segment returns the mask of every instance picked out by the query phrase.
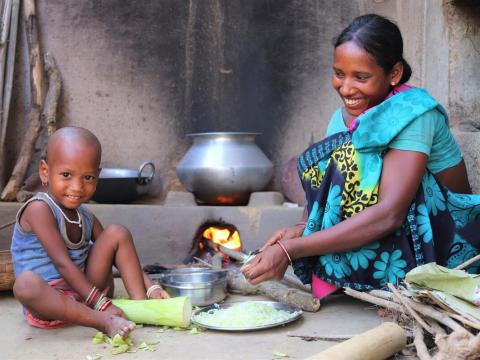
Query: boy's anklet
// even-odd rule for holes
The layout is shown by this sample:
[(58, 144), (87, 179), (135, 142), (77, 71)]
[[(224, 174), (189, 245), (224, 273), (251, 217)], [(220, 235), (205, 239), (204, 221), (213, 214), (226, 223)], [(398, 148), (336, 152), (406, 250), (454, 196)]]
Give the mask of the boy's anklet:
[(161, 285), (155, 284), (151, 286), (147, 289), (146, 294), (147, 299), (151, 299), (151, 296), (154, 291), (158, 289), (162, 289)]

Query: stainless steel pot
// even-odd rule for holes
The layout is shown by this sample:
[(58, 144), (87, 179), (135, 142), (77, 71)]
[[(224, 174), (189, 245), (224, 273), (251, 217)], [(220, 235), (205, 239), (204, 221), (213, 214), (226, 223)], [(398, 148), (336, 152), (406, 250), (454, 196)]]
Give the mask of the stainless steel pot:
[(214, 270), (199, 268), (183, 268), (181, 269), (170, 270), (156, 275), (150, 275), (153, 279), (159, 282), (162, 286), (172, 297), (183, 296), (190, 296), (193, 306), (204, 306), (213, 304), (223, 300), (227, 294), (227, 271), (221, 270)]
[(92, 198), (92, 200), (102, 203), (128, 203), (147, 193), (149, 189), (149, 185), (155, 174), (155, 167), (152, 161), (146, 161), (139, 166), (138, 170), (127, 169), (123, 168), (102, 168), (99, 177), (96, 190)]
[(189, 134), (193, 139), (192, 145), (177, 166), (176, 170), (178, 179), (187, 190), (193, 192), (199, 202), (215, 205), (226, 205), (247, 204), (251, 192), (263, 190), (269, 182), (273, 174), (273, 164), (255, 143), (255, 137), (260, 133), (234, 132), (213, 132), (211, 133), (203, 133)]

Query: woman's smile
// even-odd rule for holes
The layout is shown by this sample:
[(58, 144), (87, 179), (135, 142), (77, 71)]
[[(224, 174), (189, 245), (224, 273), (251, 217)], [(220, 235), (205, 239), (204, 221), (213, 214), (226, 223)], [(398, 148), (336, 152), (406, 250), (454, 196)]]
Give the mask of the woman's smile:
[(352, 41), (348, 41), (335, 49), (333, 68), (332, 84), (342, 98), (347, 113), (351, 116), (358, 116), (368, 109), (382, 102), (388, 94), (390, 90), (390, 86), (391, 76), (384, 71), (376, 62), (372, 56)]

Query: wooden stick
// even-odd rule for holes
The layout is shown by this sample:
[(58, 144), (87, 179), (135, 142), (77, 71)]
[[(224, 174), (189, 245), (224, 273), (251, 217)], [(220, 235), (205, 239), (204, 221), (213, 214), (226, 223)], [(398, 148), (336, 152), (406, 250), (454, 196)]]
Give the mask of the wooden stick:
[(386, 300), (390, 301), (394, 301), (394, 298), (392, 293), (384, 290), (374, 289), (375, 290), (371, 290), (367, 293), (369, 294), (376, 297)]
[(355, 335), (332, 335), (334, 336), (326, 335), (320, 335), (322, 336), (314, 335), (309, 335), (291, 334), (287, 334), (288, 337), (296, 337), (300, 338), (305, 341), (324, 341), (337, 342), (341, 342), (349, 339), (353, 337)]
[(26, 0), (24, 3), (24, 20), (26, 25), (27, 39), (27, 47), (29, 51), (30, 79), (31, 84), (30, 88), (31, 94), (31, 98), (30, 111), (28, 115), (28, 127), (24, 137), (20, 153), (9, 180), (2, 192), (0, 197), (2, 201), (10, 201), (14, 200), (23, 182), (34, 151), (36, 141), (41, 129), (41, 124), (40, 117), (43, 106), (43, 70), (42, 59), (40, 55), (40, 49), (36, 15), (35, 12), (35, 4), (34, 0)]
[(8, 33), (10, 26), (10, 20), (12, 5), (12, 0), (6, 0), (3, 4), (3, 8), (2, 15), (0, 33), (0, 45), (5, 45), (7, 39)]
[[(3, 116), (2, 112), (4, 107), (3, 102), (4, 80), (5, 70), (5, 60), (7, 55), (8, 45), (6, 41), (10, 27), (11, 14), (12, 6), (12, 0), (7, 0), (2, 3), (2, 15), (0, 25), (0, 131), (4, 128), (6, 128), (6, 124), (4, 123)], [(2, 181), (0, 181), (0, 185), (3, 186), (3, 178), (5, 177), (4, 170), (5, 172), (5, 152), (3, 148), (3, 142), (0, 142), (1, 147), (0, 148), (0, 178)], [(0, 141), (4, 135), (2, 131), (0, 134)]]
[(389, 283), (389, 284), (386, 285), (392, 290), (393, 294), (404, 307), (423, 329), (427, 330), (430, 334), (435, 334), (435, 330), (420, 317), (416, 312), (398, 291), (393, 285)]
[(475, 329), (480, 330), (480, 324), (479, 322), (475, 322), (462, 316), (461, 315), (452, 313), (448, 311), (442, 310), (444, 311), (440, 311), (445, 314), (445, 315), (457, 320), (470, 327)]
[(404, 312), (402, 306), (392, 301), (385, 300), (371, 295), (367, 293), (360, 292), (350, 288), (345, 288), (345, 294), (363, 301), (371, 303), (378, 306), (402, 313)]
[(48, 82), (49, 86), (45, 98), (45, 105), (42, 114), (43, 123), (47, 125), (47, 130), (49, 136), (56, 130), (56, 117), (58, 102), (61, 93), (62, 87), (62, 83), (59, 71), (54, 58), (52, 54), (46, 53), (44, 56), (44, 63), (45, 71), (48, 77)]
[(335, 345), (317, 354), (307, 358), (307, 360), (372, 360), (383, 360), (402, 350), (406, 344), (406, 337), (403, 329), (397, 324), (389, 322), (385, 322), (371, 330), (355, 336), (350, 339)]
[(417, 352), (418, 357), (422, 360), (432, 360), (432, 358), (429, 353), (424, 341), (423, 331), (421, 327), (416, 327), (415, 331), (414, 332), (415, 336), (414, 337), (414, 342)]
[(10, 28), (10, 33), (7, 54), (6, 74), (3, 98), (3, 111), (1, 119), (0, 138), (0, 156), (3, 162), (3, 155), (9, 115), (11, 101), (13, 82), (16, 48), (18, 28), (19, 6), (20, 8), (19, 0), (13, 0), (11, 17)]
[(266, 281), (256, 285), (251, 285), (245, 278), (241, 272), (237, 271), (232, 271), (227, 274), (228, 287), (231, 292), (238, 293), (245, 295), (257, 295), (259, 294), (267, 296), (278, 301), (297, 306), (305, 311), (312, 312), (317, 312), (320, 308), (320, 300), (312, 297), (311, 294), (295, 288), (291, 288), (285, 285), (275, 281)]
[(44, 95), (43, 92), (43, 63), (40, 51), (39, 35), (37, 21), (35, 4), (35, 0), (25, 0), (24, 5), (24, 16), (27, 32), (27, 44), (29, 52), (30, 64), (31, 99), (32, 106), (43, 108)]
[(464, 329), (461, 325), (456, 322), (449, 317), (441, 313), (440, 311), (436, 310), (431, 306), (419, 303), (409, 299), (405, 298), (403, 299), (415, 310), (423, 315), (435, 320), (440, 323), (448, 327), (453, 330), (457, 330)]
[(454, 268), (456, 270), (461, 270), (465, 268), (475, 262), (479, 260), (480, 260), (480, 254), (479, 254), (475, 256), (461, 264)]

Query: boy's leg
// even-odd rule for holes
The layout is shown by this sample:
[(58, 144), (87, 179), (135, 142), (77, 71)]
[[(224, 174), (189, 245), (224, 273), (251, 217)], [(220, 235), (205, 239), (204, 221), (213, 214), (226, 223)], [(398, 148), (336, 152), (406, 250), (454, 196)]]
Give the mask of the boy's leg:
[(86, 267), (86, 275), (95, 285), (101, 289), (109, 288), (111, 280), (111, 273), (112, 265), (115, 265), (119, 271), (128, 294), (131, 299), (146, 299), (146, 294), (143, 273), (133, 241), (131, 233), (124, 227), (120, 225), (109, 225), (101, 234), (92, 247), (89, 254)]
[(14, 293), (16, 298), (36, 317), (42, 320), (59, 320), (70, 323), (95, 328), (112, 336), (119, 334), (123, 337), (134, 329), (134, 324), (126, 319), (103, 312), (95, 311), (54, 289), (34, 272), (26, 272), (19, 275), (16, 280), (14, 286)]

